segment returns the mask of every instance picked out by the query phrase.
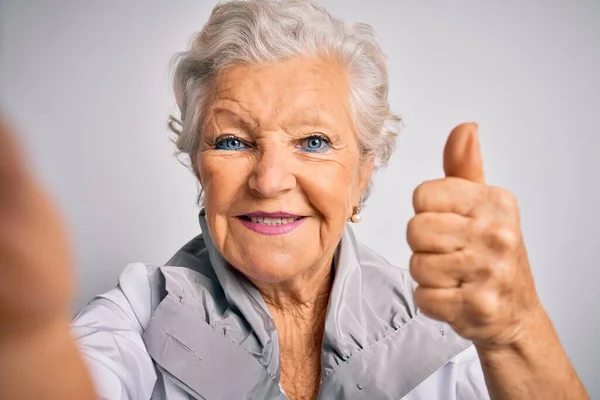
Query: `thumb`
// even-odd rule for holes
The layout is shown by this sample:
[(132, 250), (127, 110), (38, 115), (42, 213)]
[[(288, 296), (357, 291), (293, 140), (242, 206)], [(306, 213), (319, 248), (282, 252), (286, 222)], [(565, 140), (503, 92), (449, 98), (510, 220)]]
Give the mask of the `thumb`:
[(479, 183), (484, 183), (484, 175), (482, 158), (477, 131), (479, 127), (474, 123), (463, 123), (454, 128), (449, 136), (445, 146), (443, 164), (446, 177), (455, 177), (464, 179)]

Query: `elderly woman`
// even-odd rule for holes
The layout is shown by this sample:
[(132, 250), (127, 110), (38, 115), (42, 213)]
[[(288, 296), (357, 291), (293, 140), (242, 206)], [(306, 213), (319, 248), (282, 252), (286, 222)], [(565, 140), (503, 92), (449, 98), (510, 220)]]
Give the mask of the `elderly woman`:
[(385, 59), (369, 25), (339, 21), (315, 4), (304, 1), (228, 1), (216, 7), (208, 22), (177, 61), (174, 89), (182, 117), (172, 120), (178, 149), (186, 154), (202, 188), (201, 235), (191, 240), (163, 267), (135, 263), (126, 267), (116, 288), (93, 299), (68, 327), (68, 307), (70, 292), (69, 258), (60, 225), (47, 201), (26, 170), (5, 130), (0, 136), (0, 262), (3, 278), (0, 285), (0, 398), (89, 399), (436, 399), (584, 399), (586, 393), (572, 368), (537, 297), (520, 231), (517, 207), (509, 192), (484, 184), (475, 124), (462, 124), (451, 133), (444, 154), (445, 177), (419, 185), (414, 194), (415, 217), (408, 223), (407, 238), (413, 253), (410, 263), (411, 277), (356, 240), (348, 223), (360, 223), (360, 210), (368, 196), (373, 172), (385, 165), (393, 151), (398, 119), (389, 109)]

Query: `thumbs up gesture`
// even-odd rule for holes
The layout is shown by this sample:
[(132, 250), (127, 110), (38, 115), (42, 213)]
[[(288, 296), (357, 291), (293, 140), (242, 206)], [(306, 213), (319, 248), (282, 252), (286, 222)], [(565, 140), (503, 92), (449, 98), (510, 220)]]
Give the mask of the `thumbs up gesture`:
[(542, 309), (534, 285), (521, 233), (518, 207), (514, 196), (506, 190), (485, 184), (476, 124), (461, 124), (450, 133), (444, 152), (445, 178), (422, 183), (414, 192), (413, 201), (415, 215), (407, 225), (407, 240), (413, 252), (410, 262), (411, 275), (419, 285), (415, 292), (415, 302), (422, 312), (432, 318), (446, 322), (460, 335), (472, 341), (476, 346), (495, 347), (513, 344), (527, 330), (528, 321)]

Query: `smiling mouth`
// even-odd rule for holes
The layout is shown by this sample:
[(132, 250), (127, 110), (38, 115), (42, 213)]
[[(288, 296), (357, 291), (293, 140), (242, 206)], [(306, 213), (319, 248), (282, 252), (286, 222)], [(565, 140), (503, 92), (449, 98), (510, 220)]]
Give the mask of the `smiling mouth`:
[(259, 216), (247, 215), (238, 216), (240, 219), (258, 224), (273, 226), (284, 225), (291, 224), (302, 219), (306, 217), (298, 216), (274, 217)]

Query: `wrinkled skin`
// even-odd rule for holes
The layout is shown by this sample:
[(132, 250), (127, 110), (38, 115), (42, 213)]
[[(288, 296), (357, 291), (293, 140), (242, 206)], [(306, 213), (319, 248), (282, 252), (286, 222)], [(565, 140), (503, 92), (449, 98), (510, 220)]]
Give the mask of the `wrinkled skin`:
[(444, 161), (445, 178), (422, 183), (414, 192), (413, 202), (416, 215), (408, 222), (407, 239), (413, 252), (410, 262), (410, 272), (419, 285), (415, 293), (416, 302), (423, 312), (432, 317), (449, 323), (457, 333), (471, 340), (478, 346), (494, 347), (508, 345), (518, 339), (525, 323), (540, 312), (541, 306), (536, 293), (521, 233), (518, 207), (514, 196), (506, 190), (485, 184), (476, 128), (475, 124), (463, 124), (452, 132), (445, 148)]
[[(371, 175), (372, 161), (361, 161), (348, 103), (349, 91), (347, 74), (340, 63), (316, 58), (294, 58), (280, 63), (255, 66), (234, 66), (219, 75), (208, 103), (200, 147), (195, 159), (195, 167), (204, 191), (204, 204), (208, 226), (215, 245), (228, 261), (263, 289), (286, 293), (302, 286), (322, 269), (329, 270), (332, 256), (340, 239), (346, 222), (357, 205)], [(301, 226), (288, 234), (271, 236), (259, 234), (242, 225), (238, 216), (256, 211), (272, 212), (281, 211), (305, 217)], [(308, 148), (312, 135), (320, 135), (324, 139), (316, 139), (322, 146), (313, 151)], [(230, 143), (219, 146), (219, 141), (228, 137), (239, 142), (235, 147)]]
[[(338, 65), (317, 60), (295, 60), (296, 64), (279, 64), (263, 68), (230, 71), (215, 94), (207, 122), (207, 135), (194, 162), (197, 174), (206, 191), (206, 211), (210, 232), (223, 256), (257, 285), (269, 306), (279, 332), (282, 351), (282, 383), (291, 399), (314, 399), (318, 391), (320, 341), (331, 281), (331, 258), (346, 221), (360, 198), (372, 171), (372, 161), (360, 158), (343, 101), (348, 86)], [(461, 335), (474, 341), (481, 359), (488, 389), (493, 399), (571, 398), (584, 399), (588, 397), (570, 364), (537, 297), (521, 233), (516, 201), (509, 192), (485, 184), (475, 125), (463, 123), (450, 134), (444, 154), (445, 178), (421, 184), (414, 193), (415, 217), (408, 223), (407, 238), (413, 253), (409, 269), (419, 285), (415, 293), (417, 304), (425, 314), (448, 323)], [(48, 196), (30, 173), (5, 125), (0, 128), (0, 325), (0, 398), (92, 398), (92, 387), (75, 346), (67, 333), (68, 309), (73, 291), (71, 260), (64, 227)], [(288, 237), (262, 237), (243, 230), (234, 216), (256, 210), (286, 210), (307, 216), (307, 222)], [(332, 147), (329, 152), (304, 154), (304, 135), (327, 128), (322, 121), (307, 124), (295, 120), (296, 111), (311, 106), (330, 112)], [(222, 153), (211, 147), (219, 132), (228, 133), (233, 130), (254, 146), (251, 151)], [(254, 130), (240, 123), (239, 111), (258, 123)], [(217, 104), (236, 109), (217, 115)], [(299, 74), (306, 74), (306, 80), (291, 80)], [(54, 367), (60, 359), (60, 370)]]
[[(199, 151), (194, 159), (194, 167), (204, 190), (204, 201), (207, 224), (215, 245), (232, 266), (244, 274), (258, 287), (266, 301), (277, 326), (281, 352), (281, 382), (288, 396), (294, 399), (314, 398), (319, 393), (321, 342), (331, 282), (332, 259), (348, 219), (366, 187), (373, 168), (373, 160), (361, 157), (348, 104), (349, 90), (347, 73), (339, 62), (317, 58), (293, 58), (284, 62), (254, 66), (234, 66), (221, 73), (215, 84), (206, 112)], [(237, 217), (257, 211), (268, 212), (284, 212), (304, 217), (302, 225), (287, 234), (270, 236), (257, 233), (244, 226)]]

